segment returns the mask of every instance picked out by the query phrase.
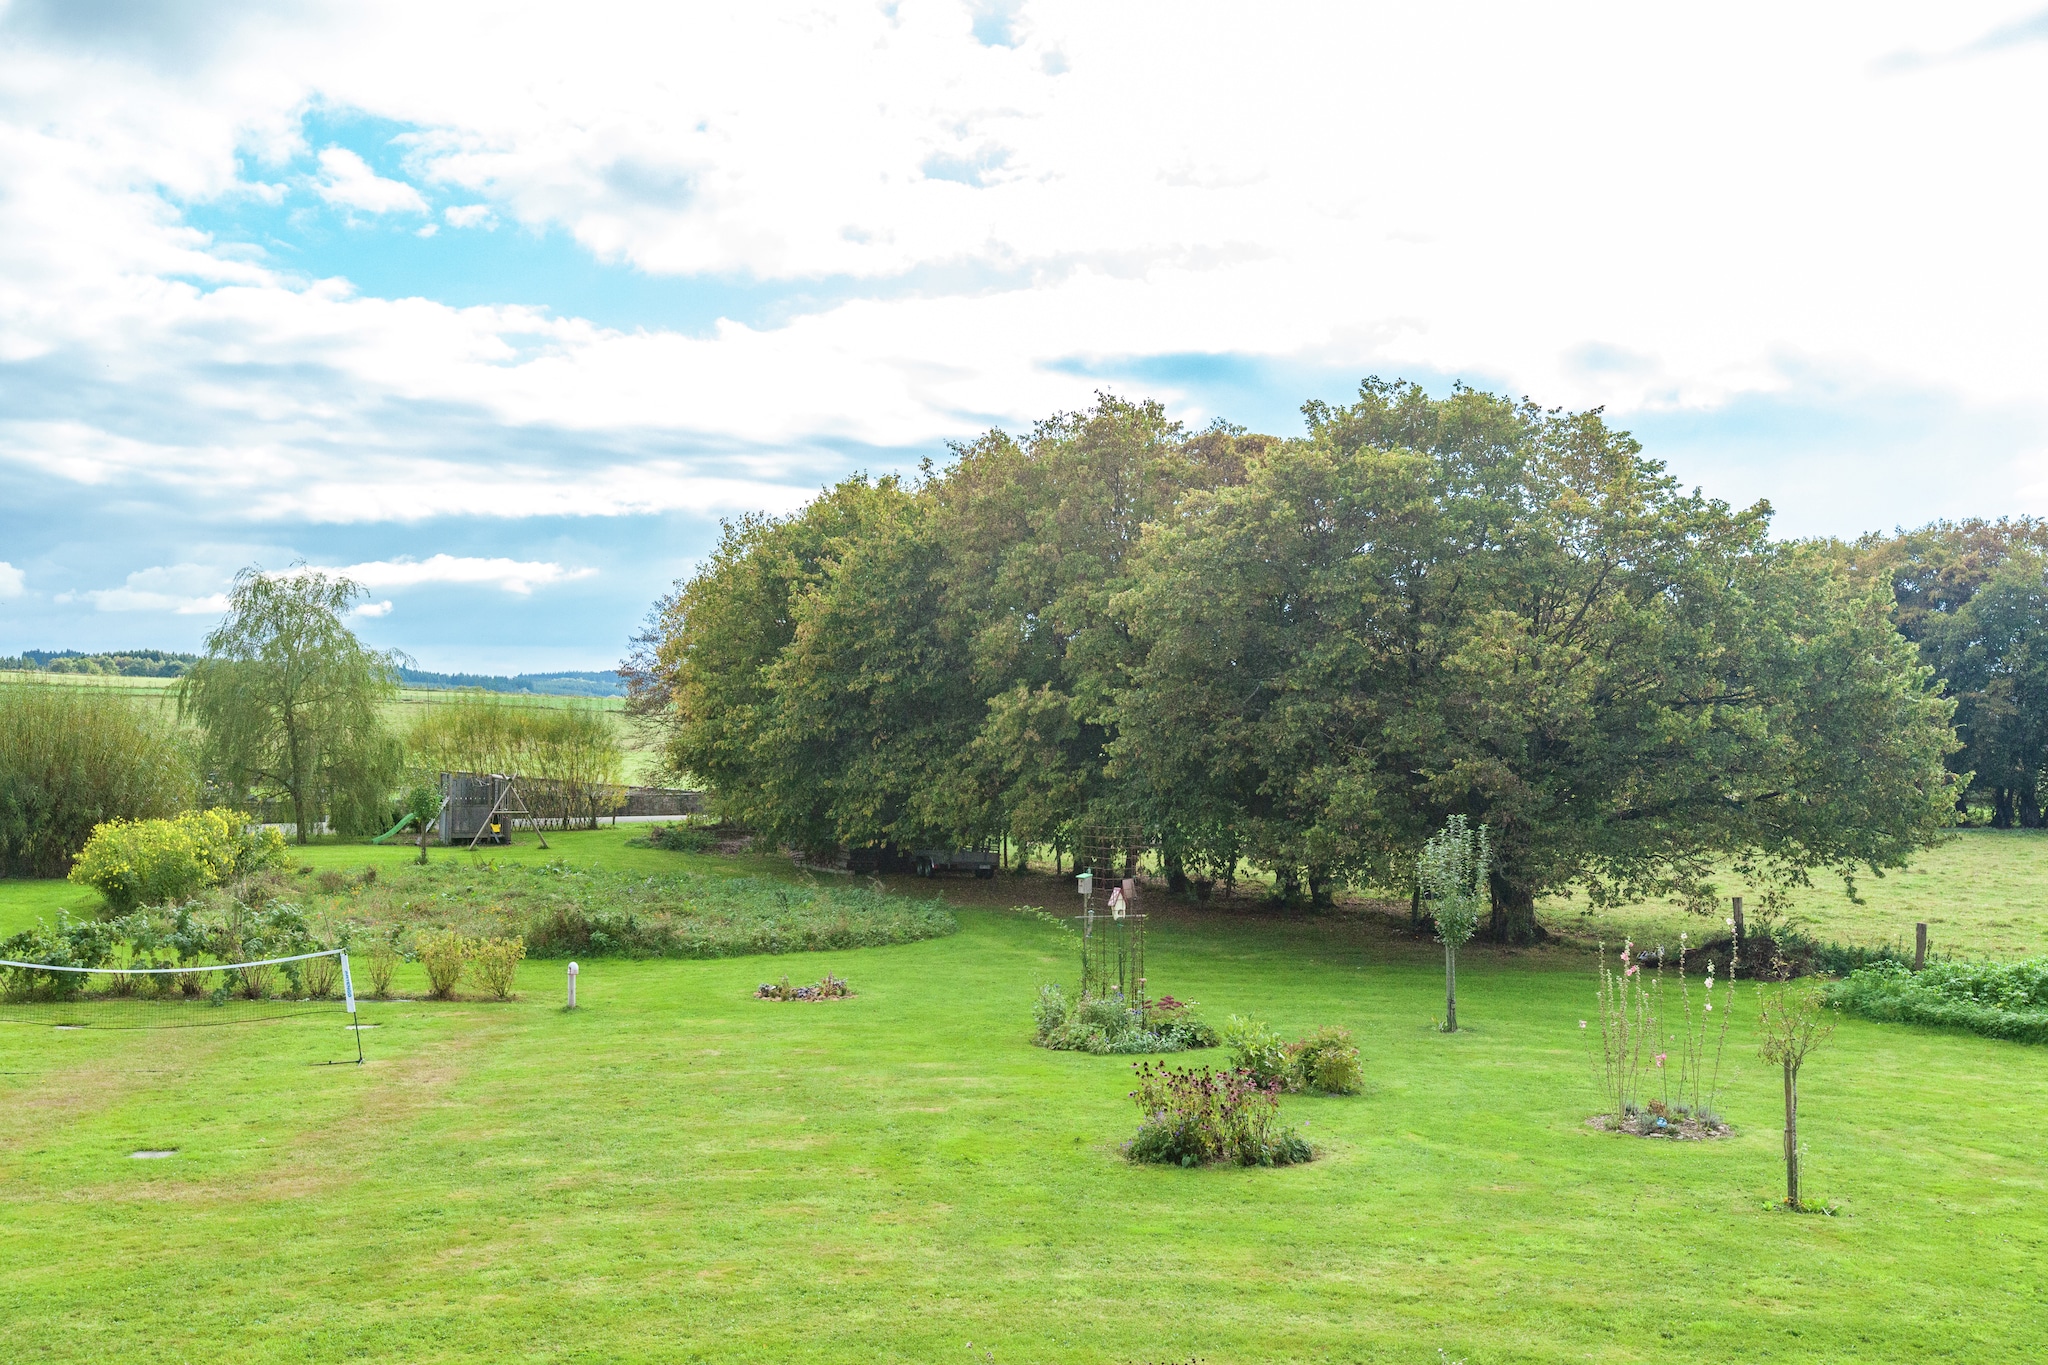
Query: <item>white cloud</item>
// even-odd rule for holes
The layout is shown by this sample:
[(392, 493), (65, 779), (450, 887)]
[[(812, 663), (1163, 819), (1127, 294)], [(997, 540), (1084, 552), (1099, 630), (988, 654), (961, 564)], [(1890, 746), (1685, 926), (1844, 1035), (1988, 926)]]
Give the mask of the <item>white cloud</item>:
[[(235, 517), (339, 523), (782, 508), (806, 495), (844, 447), (922, 444), (1088, 401), (1091, 360), (1230, 352), (1363, 372), (1451, 374), (1623, 416), (1806, 391), (1844, 377), (2039, 415), (2048, 261), (2033, 241), (2047, 192), (2030, 176), (2044, 46), (1900, 72), (1888, 53), (1967, 51), (2011, 17), (1998, 4), (1735, 7), (1705, 29), (1677, 11), (1358, 5), (1284, 6), (1250, 21), (1241, 6), (1028, 3), (1004, 9), (999, 43), (982, 6), (934, 0), (879, 6), (600, 7), (571, 27), (545, 9), (369, 0), (222, 30), (189, 62), (18, 40), (0, 56), (0, 361), (56, 367), (110, 412), (71, 402), (0, 421), (0, 462), (96, 490), (200, 496)], [(625, 331), (531, 309), (369, 298), (341, 280), (306, 282), (189, 228), (182, 206), (227, 204), (290, 179), (308, 107), (397, 124), (408, 185), (337, 145), (318, 150), (319, 194), (359, 213), (427, 212), (420, 185), (464, 199), (441, 222), (567, 233), (593, 254), (652, 273), (791, 283), (774, 323)]]
[[(341, 566), (308, 566), (322, 572), (345, 576), (374, 591), (448, 585), (493, 587), (516, 596), (530, 596), (535, 589), (594, 577), (595, 569), (566, 567), (558, 563), (482, 557), (459, 557), (442, 553), (420, 561), (408, 558), (369, 561)], [(122, 586), (64, 595), (60, 600), (85, 600), (103, 612), (127, 613), (148, 612), (183, 616), (224, 614), (228, 608), (228, 591), (236, 570), (221, 564), (182, 563), (150, 568), (128, 574)], [(388, 615), (395, 609), (392, 600), (370, 601), (353, 607), (351, 616), (373, 619)], [(287, 574), (301, 570), (285, 569), (272, 571)], [(0, 588), (4, 588), (5, 574), (0, 572)]]
[(25, 593), (25, 575), (23, 571), (4, 561), (0, 561), (0, 599), (18, 598)]
[(391, 212), (426, 213), (429, 209), (422, 195), (412, 185), (378, 176), (359, 154), (343, 147), (330, 147), (321, 151), (318, 158), (321, 174), (315, 189), (327, 203), (375, 214)]
[(75, 595), (92, 603), (99, 611), (167, 613), (180, 616), (224, 614), (228, 604), (226, 587), (233, 575), (215, 566), (188, 563), (154, 567), (129, 574), (121, 587), (88, 591)]
[[(458, 557), (442, 553), (422, 561), (406, 559), (372, 561), (326, 570), (347, 577), (370, 589), (409, 588), (432, 584), (489, 585), (515, 595), (530, 595), (535, 588), (592, 577), (597, 571), (589, 568), (568, 568), (553, 562), (517, 561), (507, 558)], [(385, 601), (377, 610), (357, 609), (361, 615), (383, 615), (392, 605)]]

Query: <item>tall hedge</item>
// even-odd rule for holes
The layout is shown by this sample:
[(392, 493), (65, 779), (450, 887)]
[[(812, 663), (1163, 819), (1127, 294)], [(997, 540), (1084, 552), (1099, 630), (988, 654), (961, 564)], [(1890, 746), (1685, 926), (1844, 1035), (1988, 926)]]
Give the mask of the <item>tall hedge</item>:
[(0, 876), (64, 877), (97, 825), (114, 819), (145, 819), (172, 815), (192, 804), (198, 788), (191, 757), (170, 718), (127, 697), (95, 687), (30, 682), (0, 685)]

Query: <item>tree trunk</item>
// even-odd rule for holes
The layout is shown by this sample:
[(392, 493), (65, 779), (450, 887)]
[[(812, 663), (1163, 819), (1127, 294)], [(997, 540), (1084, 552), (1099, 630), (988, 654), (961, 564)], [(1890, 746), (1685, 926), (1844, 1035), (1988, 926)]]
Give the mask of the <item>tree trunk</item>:
[(1797, 1137), (1797, 1114), (1796, 1067), (1788, 1059), (1784, 1064), (1784, 1086), (1785, 1108), (1784, 1145), (1787, 1186), (1787, 1205), (1796, 1210), (1802, 1208)]
[(1491, 942), (1519, 946), (1524, 946), (1540, 942), (1547, 936), (1535, 918), (1533, 889), (1510, 881), (1497, 873), (1489, 873), (1489, 885), (1492, 908), (1485, 935)]
[(1992, 821), (1992, 828), (2007, 829), (2012, 827), (2013, 819), (2013, 807), (2010, 788), (1999, 787), (1994, 790), (1994, 809)]
[(1313, 907), (1326, 908), (1334, 905), (1334, 894), (1332, 880), (1326, 870), (1311, 867), (1308, 872), (1307, 880), (1310, 902)]
[(1410, 925), (1411, 931), (1421, 932), (1425, 925), (1422, 907), (1422, 898), (1419, 877), (1411, 885)]
[(302, 846), (310, 843), (310, 834), (306, 814), (306, 791), (308, 777), (301, 759), (299, 736), (291, 712), (287, 710), (283, 719), (285, 734), (287, 760), (291, 776), (290, 794), (294, 811), (296, 841)]
[(1458, 1028), (1456, 1017), (1455, 978), (1456, 972), (1455, 949), (1448, 942), (1445, 946), (1446, 956), (1446, 1018), (1444, 1032), (1456, 1032)]
[(2033, 829), (2040, 828), (2042, 824), (2042, 816), (2038, 796), (2038, 789), (2034, 783), (2030, 782), (2020, 789), (2017, 815), (2019, 824), (2022, 828)]

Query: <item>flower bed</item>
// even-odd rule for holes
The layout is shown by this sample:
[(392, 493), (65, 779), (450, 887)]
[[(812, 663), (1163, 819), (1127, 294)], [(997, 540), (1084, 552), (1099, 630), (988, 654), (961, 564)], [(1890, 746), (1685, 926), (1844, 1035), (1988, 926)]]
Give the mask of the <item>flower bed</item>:
[(818, 1002), (851, 998), (853, 994), (845, 979), (827, 974), (819, 982), (794, 987), (786, 974), (778, 982), (761, 984), (754, 993), (757, 999), (788, 1002)]

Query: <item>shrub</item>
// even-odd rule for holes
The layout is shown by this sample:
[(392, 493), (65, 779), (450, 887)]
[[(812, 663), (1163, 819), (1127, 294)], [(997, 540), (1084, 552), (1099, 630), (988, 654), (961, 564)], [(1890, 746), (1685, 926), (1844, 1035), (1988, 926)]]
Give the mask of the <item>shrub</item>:
[(476, 975), (485, 989), (497, 1000), (511, 999), (518, 964), (525, 956), (525, 943), (517, 938), (493, 937), (475, 941), (471, 946)]
[(1287, 1085), (1290, 1069), (1286, 1045), (1281, 1036), (1261, 1021), (1232, 1014), (1227, 1021), (1223, 1033), (1224, 1042), (1232, 1049), (1235, 1068), (1249, 1073), (1259, 1085)]
[(1293, 1164), (1313, 1159), (1314, 1149), (1291, 1128), (1277, 1128), (1280, 1084), (1262, 1084), (1243, 1068), (1217, 1073), (1208, 1068), (1177, 1070), (1150, 1063), (1135, 1063), (1138, 1087), (1130, 1093), (1143, 1115), (1138, 1132), (1123, 1150), (1131, 1161), (1191, 1166), (1220, 1161), (1249, 1167)]
[(340, 964), (337, 957), (323, 957), (309, 960), (303, 966), (303, 981), (306, 993), (311, 999), (322, 1000), (329, 999), (334, 995), (340, 979)]
[(441, 999), (450, 998), (475, 950), (475, 940), (453, 930), (440, 930), (421, 933), (416, 937), (414, 954), (428, 974), (432, 996)]
[(75, 859), (69, 880), (98, 889), (117, 913), (125, 914), (142, 905), (157, 905), (186, 900), (208, 886), (216, 886), (283, 860), (286, 848), (278, 831), (253, 828), (239, 812), (217, 808), (183, 814), (171, 819), (115, 820), (100, 824)]
[(198, 791), (193, 766), (181, 738), (167, 717), (104, 689), (29, 683), (0, 685), (0, 876), (52, 878), (64, 876), (98, 824), (113, 818), (140, 820), (172, 815), (189, 804)]
[(1348, 1029), (1326, 1026), (1304, 1039), (1289, 1043), (1262, 1021), (1232, 1015), (1225, 1026), (1224, 1039), (1233, 1051), (1236, 1067), (1249, 1073), (1260, 1085), (1278, 1085), (1284, 1090), (1301, 1093), (1354, 1094), (1364, 1085), (1359, 1052)]
[(1355, 1094), (1363, 1087), (1363, 1078), (1359, 1051), (1349, 1031), (1340, 1027), (1325, 1027), (1288, 1047), (1290, 1088), (1312, 1093), (1335, 1094)]
[(1043, 1047), (1047, 1039), (1064, 1028), (1069, 1012), (1069, 1006), (1061, 986), (1056, 983), (1048, 983), (1040, 986), (1038, 1000), (1033, 1009), (1034, 1031), (1035, 1040)]
[(1934, 962), (1917, 974), (1897, 962), (1880, 962), (1858, 970), (1827, 989), (1827, 1003), (1876, 1020), (1964, 1028), (1986, 1036), (2024, 1043), (2048, 1043), (2048, 960), (2040, 958), (2005, 964)]
[(396, 968), (404, 956), (396, 941), (398, 931), (394, 929), (391, 933), (378, 936), (371, 941), (367, 956), (373, 997), (379, 999), (390, 998)]
[[(39, 920), (36, 926), (0, 941), (0, 958), (59, 967), (93, 968), (106, 965), (119, 938), (121, 925), (111, 921), (74, 921), (61, 912), (55, 927)], [(0, 987), (10, 999), (45, 997), (66, 998), (77, 993), (88, 978), (73, 972), (37, 970), (31, 967), (0, 968)]]
[(682, 822), (671, 825), (659, 824), (651, 826), (643, 836), (626, 841), (628, 846), (645, 847), (684, 853), (695, 853), (707, 850), (714, 841), (708, 830)]
[(1190, 1003), (1179, 1001), (1168, 995), (1146, 1004), (1143, 1014), (1143, 1027), (1171, 1045), (1164, 1050), (1192, 1050), (1218, 1046), (1221, 1040), (1216, 1029), (1190, 1013)]

